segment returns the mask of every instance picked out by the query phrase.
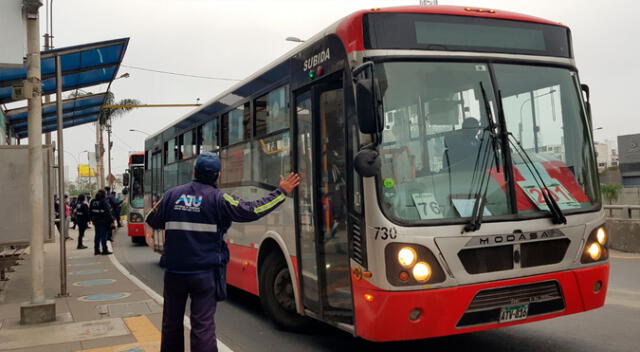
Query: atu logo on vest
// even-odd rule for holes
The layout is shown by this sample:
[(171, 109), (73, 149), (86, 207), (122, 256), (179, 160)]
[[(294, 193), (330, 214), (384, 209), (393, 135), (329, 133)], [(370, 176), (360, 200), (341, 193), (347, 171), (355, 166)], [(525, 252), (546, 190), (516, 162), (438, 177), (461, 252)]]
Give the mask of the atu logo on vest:
[(174, 210), (178, 210), (194, 212), (199, 212), (203, 197), (199, 196), (190, 195), (182, 194), (175, 203)]

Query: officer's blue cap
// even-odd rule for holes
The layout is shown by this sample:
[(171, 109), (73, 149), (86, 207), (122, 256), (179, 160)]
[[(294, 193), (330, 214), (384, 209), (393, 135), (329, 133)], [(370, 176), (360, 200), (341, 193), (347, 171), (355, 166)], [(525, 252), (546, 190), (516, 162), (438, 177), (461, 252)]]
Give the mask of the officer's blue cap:
[(198, 156), (196, 160), (194, 165), (194, 169), (200, 173), (208, 173), (208, 174), (220, 172), (221, 168), (221, 163), (219, 158), (217, 155), (210, 152), (204, 152)]

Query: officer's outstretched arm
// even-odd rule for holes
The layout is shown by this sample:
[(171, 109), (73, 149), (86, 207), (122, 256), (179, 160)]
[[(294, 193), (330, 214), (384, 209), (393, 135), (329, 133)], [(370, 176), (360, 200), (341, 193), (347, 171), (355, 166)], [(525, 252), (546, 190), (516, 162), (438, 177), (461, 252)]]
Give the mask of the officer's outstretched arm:
[(234, 222), (249, 222), (254, 221), (270, 213), (283, 203), (286, 199), (286, 194), (291, 192), (300, 182), (300, 178), (298, 174), (291, 173), (286, 179), (281, 177), (280, 186), (264, 198), (254, 201), (245, 201), (228, 194), (224, 193), (222, 197), (222, 207), (224, 214)]

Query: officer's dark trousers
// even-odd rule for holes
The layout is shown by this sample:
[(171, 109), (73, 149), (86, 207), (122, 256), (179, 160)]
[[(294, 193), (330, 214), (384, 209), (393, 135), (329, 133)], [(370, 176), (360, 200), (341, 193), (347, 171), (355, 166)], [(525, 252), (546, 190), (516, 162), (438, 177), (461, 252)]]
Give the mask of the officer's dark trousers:
[(85, 222), (78, 222), (77, 225), (78, 225), (79, 233), (77, 247), (79, 250), (82, 246), (83, 248), (83, 240), (86, 229), (87, 231), (88, 224)]
[(217, 352), (214, 317), (216, 306), (216, 293), (213, 272), (186, 274), (181, 274), (165, 272), (164, 281), (164, 301), (161, 346), (161, 352), (184, 352), (184, 331), (183, 320), (187, 299), (190, 295), (191, 301), (191, 314), (190, 318), (191, 324), (191, 352)]
[[(107, 243), (107, 238), (108, 232), (110, 228), (109, 225), (102, 225), (94, 224), (95, 229), (94, 246), (94, 253), (96, 254), (107, 253), (108, 251)], [(101, 252), (100, 247), (103, 247)]]

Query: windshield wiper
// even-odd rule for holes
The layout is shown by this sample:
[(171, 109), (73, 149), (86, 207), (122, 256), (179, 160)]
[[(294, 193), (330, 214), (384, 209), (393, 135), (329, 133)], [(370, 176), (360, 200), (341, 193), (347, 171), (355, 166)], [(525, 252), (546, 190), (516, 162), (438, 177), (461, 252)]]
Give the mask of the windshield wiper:
[(496, 126), (488, 99), (487, 100), (487, 95), (482, 82), (479, 82), (479, 86), (480, 86), (486, 114), (488, 122), (488, 128), (490, 133), (493, 152), (494, 154), (494, 159), (496, 167), (498, 174), (500, 171), (500, 165), (499, 165), (497, 141), (496, 133)]
[(529, 171), (534, 177), (534, 181), (535, 181), (551, 214), (553, 224), (566, 224), (567, 221), (560, 207), (553, 196), (550, 196), (550, 192), (538, 170), (529, 155), (517, 139), (512, 133), (509, 133), (510, 138), (509, 140)]
[[(481, 226), (486, 200), (486, 196), (490, 179), (490, 175), (487, 172), (487, 167), (491, 168), (495, 164), (497, 173), (500, 173), (500, 166), (499, 162), (497, 140), (496, 131), (496, 127), (490, 105), (482, 82), (478, 82), (481, 90), (484, 106), (488, 122), (488, 126), (484, 131), (488, 133), (490, 139), (484, 151), (482, 162), (479, 164), (480, 156), (484, 143), (484, 133), (476, 161), (473, 172), (472, 181), (472, 186), (477, 177), (477, 173), (481, 172), (479, 187), (478, 191), (475, 195), (474, 205), (470, 221), (464, 227), (463, 232), (471, 232), (479, 230)], [(489, 158), (489, 142), (493, 153), (493, 158)], [(478, 168), (479, 165), (482, 167)]]
[[(490, 151), (489, 144), (491, 141), (484, 143), (484, 139), (480, 146), (480, 150), (484, 149), (484, 153), (482, 153), (482, 161), (479, 163), (481, 151), (480, 153), (479, 151), (471, 182), (472, 187), (475, 183), (475, 181), (478, 177), (477, 174), (481, 172), (481, 176), (479, 177), (478, 190), (475, 194), (475, 198), (470, 221), (464, 226), (463, 233), (476, 231), (480, 229), (485, 206), (486, 195), (488, 190), (488, 187), (491, 176), (486, 170), (492, 167), (495, 159), (489, 156)], [(489, 135), (489, 138), (494, 138), (493, 136)]]

